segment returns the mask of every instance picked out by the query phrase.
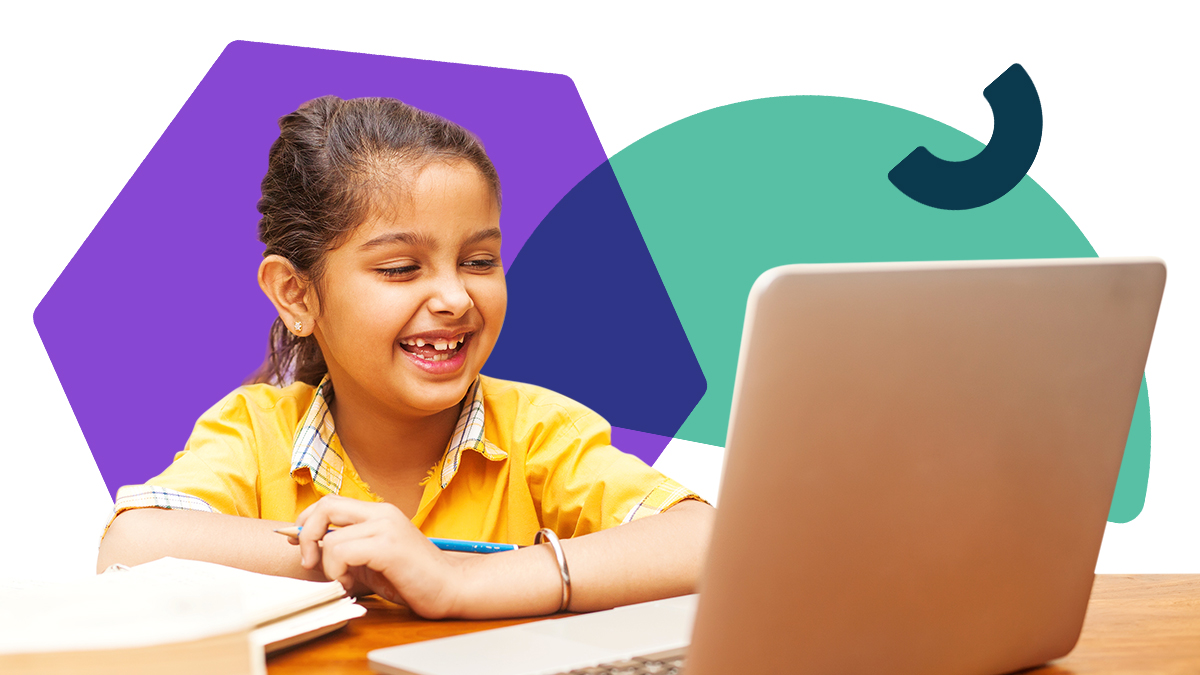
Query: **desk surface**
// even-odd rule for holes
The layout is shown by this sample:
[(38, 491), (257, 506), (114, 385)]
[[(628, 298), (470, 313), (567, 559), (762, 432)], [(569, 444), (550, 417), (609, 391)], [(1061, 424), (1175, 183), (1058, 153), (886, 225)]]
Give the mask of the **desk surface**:
[[(1067, 657), (1022, 675), (1053, 675), (1107, 673), (1200, 673), (1200, 575), (1097, 575), (1081, 637), (1075, 649)], [(416, 618), (406, 609), (374, 597), (362, 601), (369, 612), (338, 632), (269, 658), (268, 675), (286, 675), (294, 673), (371, 674), (366, 654), (373, 649), (520, 623), (530, 620), (476, 621), (426, 621)]]

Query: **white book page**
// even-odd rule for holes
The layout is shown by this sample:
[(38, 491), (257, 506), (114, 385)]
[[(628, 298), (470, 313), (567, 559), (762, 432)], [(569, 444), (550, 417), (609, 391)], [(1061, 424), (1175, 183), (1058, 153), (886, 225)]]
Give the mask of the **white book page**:
[(128, 573), (170, 582), (183, 586), (204, 587), (223, 586), (238, 589), (247, 615), (252, 624), (259, 625), (345, 595), (345, 591), (339, 582), (315, 582), (261, 574), (210, 563), (170, 558), (164, 558), (132, 568)]
[(131, 572), (118, 572), (62, 583), (14, 584), (0, 590), (0, 654), (130, 648), (195, 640), (252, 628), (244, 609), (238, 589), (218, 584), (181, 586), (168, 580), (140, 578)]
[(338, 582), (316, 582), (264, 575), (205, 562), (164, 558), (153, 562), (66, 583), (9, 581), (0, 586), (0, 653), (18, 653), (128, 648), (187, 641), (252, 628), (343, 596), (344, 591)]
[(321, 629), (342, 624), (366, 614), (366, 608), (356, 603), (353, 598), (345, 597), (272, 622), (253, 630), (250, 635), (251, 642), (271, 652), (276, 649), (275, 645), (287, 642), (291, 638), (311, 633), (316, 637)]

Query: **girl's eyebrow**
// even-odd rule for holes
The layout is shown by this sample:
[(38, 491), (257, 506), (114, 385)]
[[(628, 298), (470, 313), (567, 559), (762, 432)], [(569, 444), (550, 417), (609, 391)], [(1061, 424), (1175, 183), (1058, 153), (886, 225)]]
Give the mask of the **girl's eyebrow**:
[[(436, 248), (436, 241), (427, 234), (421, 234), (404, 231), (396, 231), (380, 235), (361, 245), (359, 250), (367, 250), (398, 241), (409, 245), (430, 248)], [(501, 240), (501, 231), (497, 228), (489, 228), (477, 232), (467, 238), (463, 245), (468, 246), (489, 240)]]
[(467, 246), (483, 242), (489, 240), (501, 240), (501, 232), (499, 228), (494, 227), (477, 232), (471, 236), (464, 242), (464, 246)]
[(425, 234), (420, 234), (403, 231), (395, 231), (383, 234), (376, 237), (361, 245), (360, 250), (366, 250), (374, 248), (398, 241), (404, 243), (414, 246), (419, 246), (429, 248), (434, 248), (436, 244), (432, 237)]

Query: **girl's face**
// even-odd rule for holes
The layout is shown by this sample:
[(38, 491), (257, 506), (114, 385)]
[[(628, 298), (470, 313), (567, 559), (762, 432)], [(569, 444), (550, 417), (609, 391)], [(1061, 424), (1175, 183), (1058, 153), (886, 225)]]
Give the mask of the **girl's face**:
[(374, 213), (352, 233), (350, 239), (328, 254), (320, 295), (320, 313), (314, 331), (337, 391), (380, 405), (387, 411), (410, 416), (425, 416), (446, 410), (459, 403), (491, 353), (505, 317), (507, 296), (500, 256), (499, 208), (488, 185), (476, 169), (466, 161), (431, 162), (417, 174), (407, 173), (391, 192), (402, 196)]

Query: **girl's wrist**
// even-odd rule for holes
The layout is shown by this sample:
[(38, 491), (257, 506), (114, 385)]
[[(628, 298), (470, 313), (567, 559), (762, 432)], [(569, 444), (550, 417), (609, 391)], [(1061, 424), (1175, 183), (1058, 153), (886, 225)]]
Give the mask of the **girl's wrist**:
[(441, 599), (444, 612), (443, 618), (471, 618), (472, 608), (478, 608), (483, 595), (479, 590), (481, 574), (480, 565), (487, 556), (483, 554), (445, 553), (448, 563)]
[(467, 554), (453, 559), (448, 580), (444, 586), (446, 617), (476, 619), (553, 614), (558, 611), (562, 595), (561, 577), (553, 552), (547, 547), (530, 547), (524, 550), (490, 554)]

